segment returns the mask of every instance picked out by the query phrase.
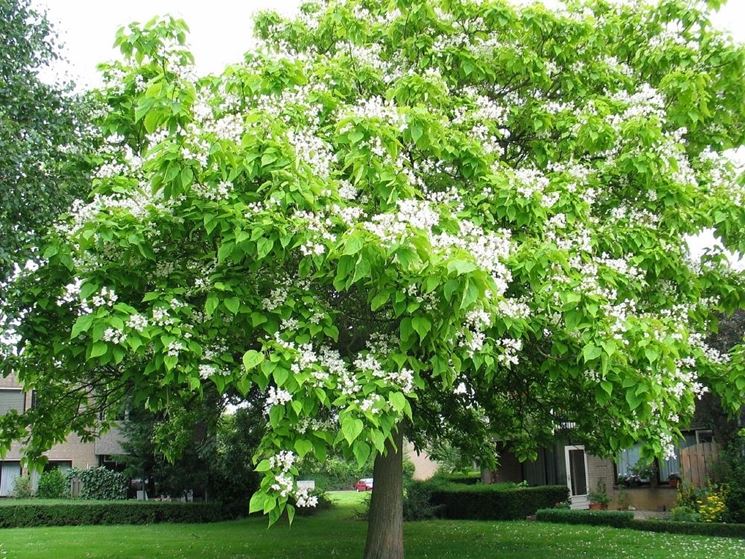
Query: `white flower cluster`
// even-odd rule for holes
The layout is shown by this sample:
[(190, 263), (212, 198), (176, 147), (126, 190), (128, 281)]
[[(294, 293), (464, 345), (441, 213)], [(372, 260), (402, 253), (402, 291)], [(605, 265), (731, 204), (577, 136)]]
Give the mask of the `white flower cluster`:
[(288, 140), (293, 147), (295, 151), (297, 158), (310, 166), (314, 173), (321, 178), (327, 178), (331, 175), (335, 160), (335, 155), (329, 144), (311, 132), (306, 130), (299, 131), (291, 130), (287, 132)]
[(113, 307), (118, 298), (114, 290), (106, 287), (103, 287), (98, 294), (94, 295), (91, 299), (91, 304), (95, 307), (100, 307), (104, 306)]
[(284, 472), (288, 472), (294, 465), (297, 457), (295, 453), (291, 451), (282, 450), (269, 458), (270, 467), (274, 470), (278, 469)]
[(225, 181), (221, 181), (216, 185), (196, 183), (192, 185), (192, 191), (198, 196), (205, 199), (218, 202), (227, 199), (232, 191), (233, 187), (232, 183)]
[(373, 216), (371, 220), (364, 224), (365, 228), (386, 242), (392, 243), (406, 236), (410, 228), (421, 229), (428, 231), (439, 223), (439, 216), (430, 203), (423, 201), (407, 199), (397, 201), (398, 211), (395, 213), (386, 213)]
[(460, 233), (456, 236), (444, 232), (433, 236), (431, 240), (433, 247), (451, 256), (455, 256), (458, 249), (465, 251), (470, 254), (474, 262), (482, 269), (490, 274), (495, 285), (497, 294), (501, 295), (505, 292), (512, 277), (511, 272), (502, 261), (508, 257), (513, 249), (510, 230), (505, 229), (487, 232), (469, 220), (460, 220), (458, 224)]
[(398, 109), (394, 102), (390, 100), (385, 100), (379, 96), (373, 96), (373, 97), (359, 101), (358, 104), (349, 106), (345, 110), (347, 115), (362, 119), (379, 119), (393, 127), (400, 132), (404, 131), (407, 125), (407, 121), (405, 115), (399, 113)]
[(298, 489), (295, 493), (295, 503), (297, 507), (306, 508), (312, 508), (318, 506), (318, 497), (310, 494), (310, 490), (304, 487)]
[(79, 303), (80, 290), (82, 286), (82, 280), (79, 278), (75, 278), (75, 280), (69, 284), (65, 285), (63, 294), (57, 299), (57, 304), (60, 306), (70, 303)]
[(498, 310), (500, 314), (513, 319), (528, 319), (531, 313), (530, 308), (524, 300), (505, 298), (498, 303)]
[(482, 350), (486, 337), (482, 330), (491, 325), (491, 316), (485, 311), (481, 309), (476, 309), (468, 312), (465, 318), (465, 322), (462, 329), (457, 334), (458, 342), (458, 346), (466, 348), (467, 352), (470, 357)]
[(513, 365), (517, 365), (519, 361), (518, 353), (522, 350), (523, 346), (522, 340), (510, 338), (503, 338), (496, 343), (502, 349), (502, 353), (497, 355), (497, 361), (504, 366), (509, 368)]
[(267, 409), (275, 405), (284, 405), (292, 400), (292, 396), (286, 389), (273, 387), (269, 387), (268, 395), (266, 401), (266, 405)]
[(283, 305), (288, 296), (288, 288), (281, 286), (272, 290), (269, 296), (263, 299), (261, 303), (263, 309), (269, 311), (273, 311)]
[(102, 336), (103, 341), (115, 344), (121, 344), (125, 341), (127, 337), (125, 333), (117, 329), (113, 328), (107, 328), (104, 332)]
[(170, 341), (166, 347), (166, 356), (178, 357), (179, 355), (185, 348), (184, 344), (179, 341)]
[(140, 314), (136, 313), (129, 316), (127, 323), (127, 327), (138, 332), (142, 332), (148, 325), (148, 319), (144, 316)]
[(715, 364), (723, 364), (727, 363), (731, 360), (731, 356), (728, 354), (723, 354), (716, 349), (708, 345), (705, 340), (703, 335), (699, 333), (694, 332), (689, 334), (689, 339), (688, 339), (690, 346), (700, 350), (708, 361)]

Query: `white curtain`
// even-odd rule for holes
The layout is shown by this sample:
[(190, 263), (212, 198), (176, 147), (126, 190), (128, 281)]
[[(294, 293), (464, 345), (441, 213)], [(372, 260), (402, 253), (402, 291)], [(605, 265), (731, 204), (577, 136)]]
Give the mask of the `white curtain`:
[(17, 462), (0, 462), (0, 497), (7, 497), (12, 495), (16, 478), (20, 475), (20, 464)]

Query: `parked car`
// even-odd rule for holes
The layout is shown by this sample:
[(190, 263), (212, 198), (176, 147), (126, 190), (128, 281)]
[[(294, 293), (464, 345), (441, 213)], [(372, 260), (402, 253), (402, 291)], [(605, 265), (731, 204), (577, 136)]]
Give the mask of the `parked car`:
[(357, 492), (372, 490), (373, 488), (373, 478), (364, 478), (359, 480), (355, 483), (354, 488)]

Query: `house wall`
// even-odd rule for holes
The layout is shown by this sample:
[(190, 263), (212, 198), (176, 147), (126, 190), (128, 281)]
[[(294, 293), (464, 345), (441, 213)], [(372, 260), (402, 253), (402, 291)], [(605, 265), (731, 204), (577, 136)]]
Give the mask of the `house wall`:
[(415, 468), (413, 476), (414, 480), (425, 480), (430, 478), (435, 474), (438, 467), (437, 462), (433, 461), (426, 452), (417, 452), (411, 443), (405, 440), (404, 447), (404, 458), (412, 462)]
[(588, 455), (587, 457), (589, 482), (591, 491), (597, 490), (598, 483), (602, 481), (605, 485), (607, 493), (611, 499), (609, 508), (618, 510), (621, 497), (629, 507), (639, 510), (662, 511), (669, 511), (675, 504), (677, 493), (676, 489), (666, 486), (649, 487), (651, 486), (625, 488), (616, 485), (615, 472), (613, 462), (609, 459)]
[[(94, 442), (84, 442), (77, 434), (70, 434), (64, 443), (57, 444), (44, 454), (51, 461), (66, 461), (71, 462), (73, 467), (84, 469), (98, 466), (98, 458), (96, 454)], [(19, 461), (22, 455), (22, 449), (18, 443), (14, 443), (7, 454), (3, 457), (1, 461)], [(0, 388), (20, 388), (20, 384), (12, 374), (6, 377), (0, 377)], [(24, 411), (31, 407), (31, 392), (26, 392), (24, 399)]]

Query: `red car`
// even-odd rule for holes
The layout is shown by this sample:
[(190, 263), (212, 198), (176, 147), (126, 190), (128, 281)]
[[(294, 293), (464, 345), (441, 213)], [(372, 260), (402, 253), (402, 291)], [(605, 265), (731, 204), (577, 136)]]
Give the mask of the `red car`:
[(355, 484), (353, 488), (358, 492), (372, 490), (373, 488), (373, 478), (365, 478), (358, 480)]

